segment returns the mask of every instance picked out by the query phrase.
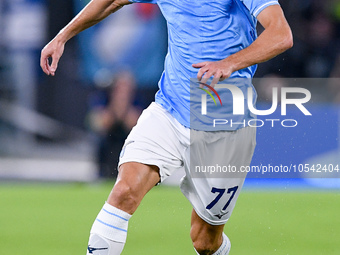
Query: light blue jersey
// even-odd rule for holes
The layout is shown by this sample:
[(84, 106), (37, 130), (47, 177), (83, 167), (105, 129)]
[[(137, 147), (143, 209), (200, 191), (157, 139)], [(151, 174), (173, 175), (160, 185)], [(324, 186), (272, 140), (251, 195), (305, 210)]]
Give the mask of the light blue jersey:
[[(235, 116), (234, 123), (240, 123), (233, 126), (227, 125), (221, 125), (217, 127), (212, 127), (213, 116), (201, 115), (201, 97), (191, 95), (194, 93), (190, 79), (196, 78), (198, 69), (193, 68), (191, 64), (207, 61), (219, 61), (249, 46), (256, 38), (256, 16), (264, 9), (269, 6), (278, 4), (277, 0), (169, 0), (129, 0), (132, 2), (157, 3), (167, 22), (168, 30), (168, 53), (165, 60), (165, 67), (159, 83), (159, 90), (156, 95), (156, 101), (168, 111), (184, 126), (199, 130), (234, 130), (243, 127), (242, 123), (254, 118), (246, 107), (244, 115)], [(223, 106), (213, 106), (213, 100), (209, 98), (208, 108), (219, 116), (227, 119), (232, 118), (232, 99), (230, 91), (226, 89), (221, 89), (217, 91), (223, 102)], [(256, 65), (234, 72), (230, 78), (244, 78), (245, 82), (239, 85), (234, 82), (245, 94), (245, 102), (247, 97), (247, 88), (252, 86), (250, 81), (256, 70)], [(196, 90), (199, 95), (206, 92), (198, 89), (199, 85), (194, 83)], [(256, 93), (254, 89), (252, 102), (256, 102)]]

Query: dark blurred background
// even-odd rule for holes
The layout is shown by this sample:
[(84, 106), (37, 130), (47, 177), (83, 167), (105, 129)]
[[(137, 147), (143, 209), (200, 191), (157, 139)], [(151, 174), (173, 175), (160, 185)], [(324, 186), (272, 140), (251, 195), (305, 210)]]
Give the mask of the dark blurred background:
[[(105, 142), (118, 132), (123, 138), (136, 120), (135, 116), (153, 100), (159, 78), (162, 72), (164, 59), (167, 48), (167, 37), (166, 24), (157, 6), (148, 4), (136, 4), (127, 6), (101, 23), (85, 31), (68, 42), (55, 77), (49, 77), (43, 74), (39, 65), (40, 52), (43, 46), (55, 36), (89, 1), (86, 0), (0, 0), (0, 178), (18, 178), (80, 180), (91, 180), (96, 178), (99, 168), (103, 177), (111, 176), (114, 170), (107, 170), (106, 164), (115, 164), (116, 159), (107, 159), (115, 149), (105, 147)], [(330, 83), (328, 79), (323, 86), (313, 86), (311, 89), (316, 101), (335, 104), (340, 102), (340, 6), (339, 0), (281, 0), (280, 2), (293, 31), (294, 39), (294, 47), (280, 56), (259, 66), (256, 77), (279, 78), (334, 78)], [(119, 98), (126, 98), (128, 104), (122, 115), (114, 113), (115, 106), (111, 104), (118, 77), (122, 73), (127, 73), (130, 78), (122, 81), (131, 84), (132, 90), (120, 91)], [(260, 84), (258, 88), (259, 100), (266, 100), (266, 87)], [(72, 167), (64, 164), (65, 161), (72, 162)]]

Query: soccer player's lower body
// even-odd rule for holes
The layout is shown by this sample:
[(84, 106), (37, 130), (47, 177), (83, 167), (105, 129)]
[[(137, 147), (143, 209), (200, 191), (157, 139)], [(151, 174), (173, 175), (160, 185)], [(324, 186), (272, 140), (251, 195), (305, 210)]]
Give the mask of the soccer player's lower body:
[(146, 193), (153, 187), (164, 180), (176, 170), (181, 168), (185, 169), (186, 174), (181, 181), (181, 190), (193, 206), (190, 235), (197, 254), (228, 255), (230, 248), (230, 242), (227, 236), (223, 233), (224, 225), (230, 217), (243, 184), (246, 173), (223, 173), (223, 177), (213, 178), (206, 170), (201, 173), (193, 173), (194, 166), (226, 166), (231, 165), (238, 169), (242, 166), (249, 165), (254, 151), (256, 130), (250, 127), (243, 128), (235, 131), (224, 131), (210, 132), (190, 130), (182, 125), (171, 115), (158, 104), (152, 103), (142, 114), (137, 123), (126, 140), (122, 150), (119, 165), (119, 174), (115, 185), (106, 202), (97, 217), (91, 229), (87, 254), (102, 255), (120, 255), (123, 249), (126, 239), (129, 219), (136, 210)]

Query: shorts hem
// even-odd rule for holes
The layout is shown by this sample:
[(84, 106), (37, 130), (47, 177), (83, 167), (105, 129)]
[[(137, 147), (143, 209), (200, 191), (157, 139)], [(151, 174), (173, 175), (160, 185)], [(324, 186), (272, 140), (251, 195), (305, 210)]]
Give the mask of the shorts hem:
[(216, 221), (212, 220), (209, 218), (200, 213), (200, 212), (198, 209), (197, 211), (195, 207), (193, 207), (195, 211), (200, 218), (206, 222), (211, 225), (217, 226), (218, 225), (222, 225), (226, 224), (229, 218), (225, 220)]
[(153, 165), (158, 167), (159, 168), (158, 172), (160, 176), (160, 182), (162, 182), (169, 176), (162, 174), (162, 164), (158, 162), (153, 161), (153, 160), (135, 159), (123, 159), (125, 160), (120, 160), (118, 164), (118, 170), (119, 172), (119, 168), (122, 164), (131, 162), (140, 163), (146, 165)]

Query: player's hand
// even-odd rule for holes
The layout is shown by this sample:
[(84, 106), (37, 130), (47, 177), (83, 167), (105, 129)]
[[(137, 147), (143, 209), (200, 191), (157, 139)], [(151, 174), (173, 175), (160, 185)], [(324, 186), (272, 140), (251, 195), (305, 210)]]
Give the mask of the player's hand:
[[(49, 43), (44, 47), (41, 53), (40, 65), (42, 69), (47, 75), (51, 75), (54, 76), (57, 69), (59, 60), (61, 57), (64, 51), (64, 47), (65, 43), (61, 42), (56, 38)], [(49, 58), (52, 58), (52, 62), (50, 65)]]
[(219, 81), (222, 81), (228, 78), (229, 78), (233, 71), (231, 66), (226, 60), (222, 60), (220, 61), (212, 62), (208, 61), (194, 64), (192, 66), (195, 68), (199, 68), (198, 74), (197, 75), (197, 79), (202, 83), (206, 83), (213, 75), (213, 79), (210, 85), (210, 86), (214, 87)]

